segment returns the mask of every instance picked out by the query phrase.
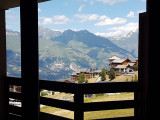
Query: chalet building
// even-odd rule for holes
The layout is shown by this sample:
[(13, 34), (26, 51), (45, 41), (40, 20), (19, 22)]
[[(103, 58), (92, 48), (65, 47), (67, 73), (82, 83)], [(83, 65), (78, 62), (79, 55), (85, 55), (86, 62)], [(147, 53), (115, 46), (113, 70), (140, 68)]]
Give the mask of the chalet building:
[(130, 58), (129, 61), (130, 59), (130, 63), (134, 63), (134, 65), (138, 66), (138, 58)]
[(134, 71), (133, 67), (134, 65), (138, 66), (138, 59), (134, 58), (130, 59), (121, 59), (115, 56), (113, 56), (113, 57), (109, 59), (110, 65), (109, 63), (110, 67), (110, 70), (112, 68), (116, 71), (116, 75), (121, 75), (127, 73), (127, 74), (133, 72)]
[(109, 59), (110, 65), (109, 63), (110, 68), (113, 68), (117, 66), (118, 65), (126, 65), (128, 61), (124, 59), (120, 59), (119, 57), (114, 56)]
[(117, 65), (114, 69), (116, 72), (117, 77), (119, 75), (125, 74), (129, 74), (133, 73), (134, 69), (133, 71), (133, 65), (135, 64), (130, 65), (132, 64), (129, 64), (125, 65)]
[(78, 71), (72, 73), (72, 78), (76, 81), (78, 81), (78, 78), (81, 73), (84, 73), (86, 79), (90, 77), (90, 70), (87, 68), (81, 68), (83, 69), (79, 69)]
[(128, 63), (124, 60), (126, 59), (117, 59), (113, 60), (110, 64), (110, 68), (114, 68), (118, 65), (126, 65)]
[(100, 74), (102, 70), (95, 70), (90, 73), (92, 78), (96, 76), (100, 76)]
[(96, 76), (100, 76), (99, 75), (101, 71), (102, 70), (98, 70), (92, 69), (94, 70), (86, 68), (81, 68), (83, 69), (79, 69), (78, 71), (72, 73), (72, 79), (75, 79), (73, 80), (78, 81), (79, 74), (84, 73), (85, 77), (85, 79), (92, 78)]
[(114, 69), (116, 73), (116, 75), (120, 75), (125, 73), (126, 71), (127, 65), (116, 65), (118, 66), (114, 67)]
[(112, 60), (116, 60), (121, 59), (116, 56), (114, 56), (110, 58), (109, 61), (111, 63), (114, 61)]

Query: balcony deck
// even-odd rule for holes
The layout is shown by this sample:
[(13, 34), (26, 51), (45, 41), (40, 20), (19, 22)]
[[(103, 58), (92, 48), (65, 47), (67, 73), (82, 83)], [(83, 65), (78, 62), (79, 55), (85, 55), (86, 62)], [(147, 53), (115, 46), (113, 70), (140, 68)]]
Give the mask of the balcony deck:
[[(74, 94), (74, 102), (60, 100), (42, 97), (40, 97), (40, 104), (46, 105), (49, 106), (61, 108), (63, 109), (70, 110), (74, 112), (74, 120), (82, 120), (84, 116), (84, 112), (91, 111), (106, 110), (123, 109), (128, 108), (132, 108), (136, 109), (136, 99), (132, 100), (117, 101), (103, 102), (83, 103), (84, 98), (84, 94), (88, 94), (107, 93), (128, 92), (132, 92), (136, 95), (138, 84), (138, 82), (120, 82), (100, 83), (93, 83), (83, 84), (69, 83), (52, 81), (44, 80), (40, 80), (40, 89), (50, 90), (55, 91), (70, 93)], [(9, 112), (10, 118), (16, 118), (17, 120), (21, 119), (21, 115), (22, 107), (17, 107), (10, 105), (9, 106)], [(40, 112), (40, 119), (42, 120), (46, 119), (55, 120), (71, 120), (68, 118), (66, 118), (59, 116), (48, 114), (49, 113)], [(14, 85), (21, 86), (21, 78), (7, 77), (6, 78), (7, 82), (8, 80), (8, 85)], [(21, 100), (21, 95), (22, 94), (18, 93), (9, 92), (9, 98), (17, 99)], [(130, 120), (135, 119), (134, 115), (129, 117), (111, 118), (106, 120)], [(28, 88), (29, 90), (29, 85)]]

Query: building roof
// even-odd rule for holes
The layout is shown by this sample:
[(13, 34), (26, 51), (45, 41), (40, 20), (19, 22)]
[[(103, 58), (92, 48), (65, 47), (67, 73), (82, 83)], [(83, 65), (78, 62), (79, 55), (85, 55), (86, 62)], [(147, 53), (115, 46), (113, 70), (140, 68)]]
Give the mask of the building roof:
[(76, 71), (71, 74), (73, 75), (77, 75), (79, 73), (89, 72), (91, 71), (87, 68), (83, 68), (79, 69)]
[(72, 73), (72, 75), (77, 75), (79, 73), (91, 73), (89, 74), (94, 73), (99, 73), (103, 70), (97, 70), (89, 71), (91, 70), (87, 68), (83, 68), (78, 70), (77, 71)]
[[(20, 0), (0, 0), (0, 9), (5, 9), (6, 10), (10, 8), (19, 7), (20, 5)], [(38, 0), (38, 2), (43, 2), (48, 1), (50, 0)], [(32, 2), (32, 1), (31, 0), (31, 2)]]
[(128, 66), (126, 65), (118, 65), (114, 68), (120, 69), (124, 69)]
[(116, 56), (114, 56), (108, 59), (111, 59), (109, 60), (114, 59), (112, 60), (121, 59)]
[(82, 68), (78, 70), (77, 69), (76, 73), (81, 73), (85, 72), (89, 72), (91, 71), (87, 68)]
[(99, 73), (103, 70), (94, 70), (96, 71), (92, 71), (95, 73)]
[(129, 65), (130, 66), (134, 66), (135, 63), (128, 63), (127, 66)]
[(121, 63), (125, 61), (125, 59), (116, 59), (111, 62), (113, 63)]
[(134, 63), (139, 59), (136, 58), (130, 58), (129, 60)]

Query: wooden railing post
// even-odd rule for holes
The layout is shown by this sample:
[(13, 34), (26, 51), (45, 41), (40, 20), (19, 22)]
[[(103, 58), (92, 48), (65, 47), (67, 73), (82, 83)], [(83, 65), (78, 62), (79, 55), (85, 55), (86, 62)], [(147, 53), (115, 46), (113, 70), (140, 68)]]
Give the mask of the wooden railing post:
[(83, 106), (84, 100), (84, 96), (80, 87), (79, 86), (78, 88), (79, 84), (74, 85), (76, 86), (76, 88), (74, 96), (74, 104), (75, 108), (74, 113), (74, 120), (84, 120), (84, 115)]
[(21, 65), (22, 73), (21, 71), (22, 77), (22, 119), (25, 120), (39, 120), (39, 115), (40, 107), (39, 100), (40, 96), (39, 89), (39, 64), (38, 46), (38, 4), (37, 0), (20, 0), (20, 4), (21, 24)]
[(148, 15), (146, 11), (145, 13), (141, 13), (139, 16), (139, 57), (139, 61), (138, 73), (139, 71), (138, 80), (138, 90), (135, 97), (136, 101), (136, 107), (135, 112), (136, 120), (147, 120), (147, 107), (148, 97), (147, 99), (148, 93), (149, 71), (149, 39), (149, 24)]
[(9, 100), (7, 93), (8, 95), (8, 87), (6, 86), (6, 82), (4, 78), (6, 75), (6, 34), (5, 19), (5, 10), (1, 9), (0, 10), (0, 120), (7, 120), (8, 112), (8, 102), (9, 104), (8, 100)]

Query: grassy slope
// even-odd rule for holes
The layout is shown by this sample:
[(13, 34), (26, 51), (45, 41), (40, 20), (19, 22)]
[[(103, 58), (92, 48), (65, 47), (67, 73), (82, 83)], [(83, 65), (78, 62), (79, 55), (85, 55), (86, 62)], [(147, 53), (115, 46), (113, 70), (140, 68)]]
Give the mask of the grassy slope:
[(123, 75), (119, 76), (118, 76), (114, 79), (111, 81), (118, 82), (127, 82), (127, 78), (128, 80), (129, 81), (133, 81), (131, 80), (135, 78), (135, 74), (138, 78), (138, 72), (135, 72), (134, 75), (130, 76)]
[(122, 109), (120, 110), (109, 110), (101, 111), (87, 112), (84, 114), (84, 118), (85, 120), (94, 119), (99, 119), (108, 118), (121, 117), (134, 116), (134, 109)]
[[(138, 78), (138, 71), (137, 71), (131, 76), (122, 75), (120, 76), (116, 76), (116, 78), (111, 81), (116, 82), (124, 82), (131, 81), (133, 81), (131, 80), (135, 78), (135, 74)], [(88, 83), (95, 83), (98, 77), (93, 77), (95, 78), (90, 78), (88, 79)], [(106, 81), (110, 81), (109, 77), (110, 76), (106, 75)]]
[[(109, 118), (116, 117), (133, 116), (134, 114), (134, 109), (121, 109), (119, 110), (107, 110), (101, 111), (85, 112), (84, 114), (84, 118), (85, 120), (92, 119)], [(108, 101), (125, 100), (130, 100), (134, 99), (134, 94), (132, 93), (122, 93), (120, 94), (107, 96), (107, 95), (98, 96), (91, 98), (85, 98), (84, 102), (93, 102)], [(40, 111), (52, 114), (61, 116), (74, 119), (74, 112), (62, 109), (46, 106), (40, 109), (42, 110)], [(54, 95), (56, 98), (63, 99), (63, 98), (65, 94), (63, 92), (58, 98), (58, 94), (56, 95)], [(49, 96), (51, 97), (49, 98), (53, 98), (53, 96)]]

